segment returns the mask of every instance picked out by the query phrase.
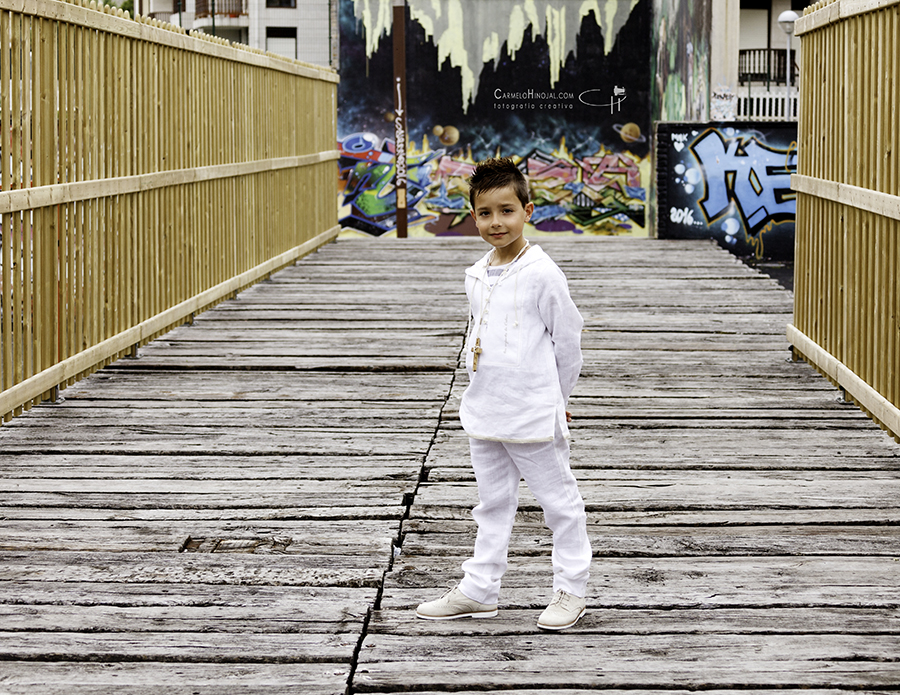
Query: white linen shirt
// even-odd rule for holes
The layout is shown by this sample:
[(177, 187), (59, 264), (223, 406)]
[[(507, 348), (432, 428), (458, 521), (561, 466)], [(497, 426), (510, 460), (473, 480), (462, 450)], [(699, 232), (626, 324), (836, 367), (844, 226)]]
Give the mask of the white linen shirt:
[[(498, 282), (492, 294), (487, 276), (490, 252), (466, 271), (466, 291), (470, 306), (471, 322), (465, 348), (466, 364), (470, 382), (462, 397), (459, 414), (464, 429), (471, 438), (520, 443), (553, 441), (557, 426), (568, 437), (565, 413), (566, 403), (576, 383), (583, 363), (580, 344), (583, 319), (571, 298), (565, 276), (552, 259), (538, 246), (531, 246)], [(481, 349), (476, 372), (472, 371), (475, 341), (479, 336)]]

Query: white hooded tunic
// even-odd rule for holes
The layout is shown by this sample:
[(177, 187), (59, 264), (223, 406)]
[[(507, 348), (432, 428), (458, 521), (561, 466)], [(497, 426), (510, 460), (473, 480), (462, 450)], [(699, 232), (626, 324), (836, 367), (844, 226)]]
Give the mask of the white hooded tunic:
[[(580, 343), (583, 319), (571, 298), (564, 273), (539, 246), (531, 246), (498, 281), (492, 293), (488, 279), (490, 252), (466, 271), (466, 290), (472, 318), (465, 353), (470, 383), (463, 396), (460, 407), (460, 420), (467, 434), (472, 438), (519, 443), (553, 441), (557, 426), (567, 436), (565, 407), (583, 366)], [(479, 336), (481, 350), (477, 370), (473, 373), (473, 348)]]

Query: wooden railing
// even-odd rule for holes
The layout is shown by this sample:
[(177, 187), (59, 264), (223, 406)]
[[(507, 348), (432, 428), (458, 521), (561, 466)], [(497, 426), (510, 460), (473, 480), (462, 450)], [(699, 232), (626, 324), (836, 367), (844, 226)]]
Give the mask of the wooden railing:
[(183, 31), (151, 20), (130, 20), (121, 11), (99, 10), (55, 0), (0, 0), (0, 421), (56, 394), (58, 389), (98, 369), (333, 238), (337, 233), (336, 73)]
[(794, 324), (788, 327), (788, 337), (796, 353), (814, 365), (894, 436), (900, 436), (900, 218), (900, 88), (900, 0), (841, 0), (815, 3), (795, 24), (802, 41), (803, 69), (799, 133), (798, 174), (792, 178), (797, 194)]

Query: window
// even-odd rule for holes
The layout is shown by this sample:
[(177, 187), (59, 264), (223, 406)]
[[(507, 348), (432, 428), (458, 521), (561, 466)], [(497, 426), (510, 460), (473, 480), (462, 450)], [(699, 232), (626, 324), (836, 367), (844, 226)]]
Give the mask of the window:
[(296, 0), (266, 0), (266, 8), (296, 8), (297, 6)]
[(274, 27), (270, 26), (266, 28), (266, 50), (273, 53), (290, 58), (296, 59), (297, 55), (297, 27)]

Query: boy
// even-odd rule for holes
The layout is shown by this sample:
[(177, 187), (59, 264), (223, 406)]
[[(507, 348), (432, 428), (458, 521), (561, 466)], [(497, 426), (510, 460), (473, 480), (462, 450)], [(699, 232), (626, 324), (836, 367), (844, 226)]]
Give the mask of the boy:
[(575, 478), (570, 470), (566, 403), (578, 378), (582, 363), (580, 340), (583, 319), (571, 299), (564, 274), (539, 246), (531, 246), (522, 233), (534, 210), (525, 177), (510, 159), (496, 158), (479, 163), (469, 180), (472, 211), (480, 236), (493, 248), (477, 263), (466, 271), (466, 288), (472, 319), (465, 352), (470, 383), (461, 400), (460, 420), (470, 439), (471, 459), (478, 487), (479, 503), (473, 512), (478, 528), (473, 557), (462, 564), (465, 575), (459, 585), (440, 598), (417, 606), (417, 617), (434, 620), (496, 616), (501, 579), (507, 567), (508, 546), (518, 502), (519, 482), (523, 477), (544, 511), (545, 520), (553, 533), (554, 599), (538, 619), (538, 628), (558, 631), (574, 625), (585, 612), (585, 595), (591, 557), (584, 506)]

